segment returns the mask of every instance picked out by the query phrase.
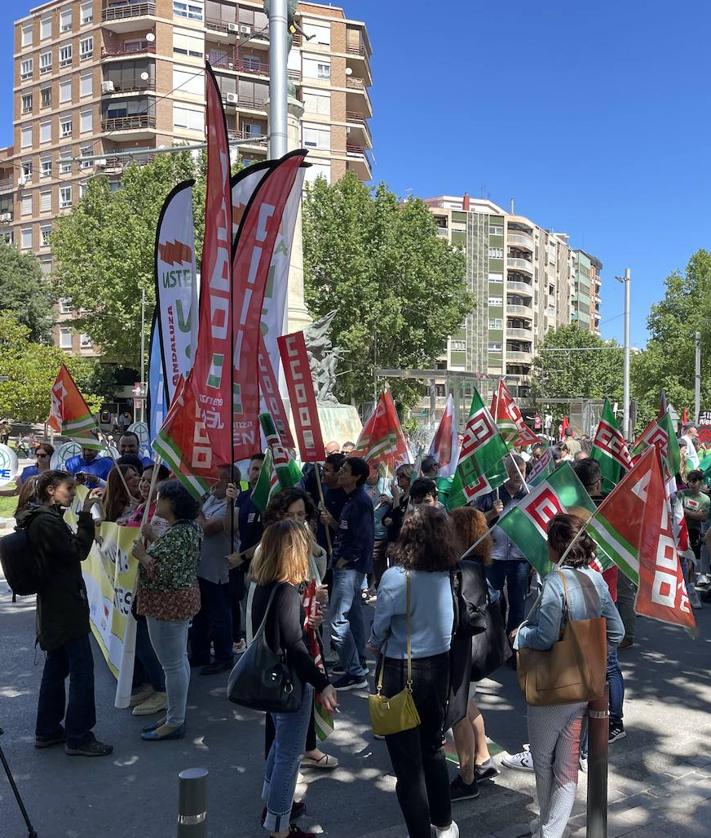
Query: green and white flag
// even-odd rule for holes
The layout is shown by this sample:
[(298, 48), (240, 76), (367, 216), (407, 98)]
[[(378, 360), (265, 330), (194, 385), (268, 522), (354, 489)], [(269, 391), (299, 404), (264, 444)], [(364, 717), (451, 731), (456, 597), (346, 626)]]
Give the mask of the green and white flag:
[(632, 463), (627, 445), (608, 400), (605, 399), (602, 414), (593, 441), (590, 457), (599, 463), (602, 480), (602, 489), (606, 492), (611, 491), (618, 483), (627, 471), (632, 468)]
[(251, 500), (255, 507), (263, 514), (266, 509), (271, 496), (279, 487), (278, 479), (273, 464), (271, 450), (267, 448), (257, 481), (252, 492)]
[(479, 496), (490, 492), (503, 484), (508, 479), (504, 461), (508, 453), (508, 449), (489, 411), (485, 406), (475, 387), (468, 419), (465, 428), (457, 466), (448, 500), (448, 509), (453, 509), (467, 504)]
[(680, 468), (680, 451), (673, 423), (668, 410), (663, 416), (650, 422), (634, 443), (630, 453), (634, 461), (651, 445), (655, 446), (661, 451), (665, 481), (671, 482)]
[(534, 487), (548, 478), (559, 465), (559, 461), (555, 460), (550, 446), (544, 452), (542, 456), (532, 468), (527, 478), (527, 483), (529, 487)]
[(566, 461), (500, 518), (497, 524), (514, 543), (538, 573), (545, 577), (551, 567), (548, 554), (547, 529), (550, 520), (559, 513), (567, 513), (574, 514), (587, 521), (595, 511), (595, 506), (574, 471), (570, 463)]

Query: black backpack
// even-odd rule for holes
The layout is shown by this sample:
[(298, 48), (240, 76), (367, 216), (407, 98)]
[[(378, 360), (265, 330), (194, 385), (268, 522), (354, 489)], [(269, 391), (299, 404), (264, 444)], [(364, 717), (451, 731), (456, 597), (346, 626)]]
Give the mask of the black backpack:
[(486, 630), (486, 598), (484, 593), (486, 589), (486, 583), (483, 568), (477, 563), (467, 562), (465, 566), (461, 566), (449, 572), (452, 590), (454, 610), (454, 633), (463, 636), (474, 636)]
[(41, 581), (40, 568), (35, 554), (30, 543), (28, 532), (26, 528), (16, 527), (14, 532), (0, 538), (0, 562), (6, 580), (12, 591), (19, 596), (28, 596), (38, 593)]

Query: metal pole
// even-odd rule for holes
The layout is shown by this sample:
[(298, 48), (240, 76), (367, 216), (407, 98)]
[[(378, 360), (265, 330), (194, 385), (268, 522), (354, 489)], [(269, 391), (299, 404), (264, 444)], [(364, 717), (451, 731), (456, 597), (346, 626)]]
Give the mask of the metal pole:
[(623, 433), (626, 440), (630, 440), (630, 434), (631, 430), (630, 425), (630, 294), (631, 272), (628, 267), (625, 271), (623, 282), (624, 284), (624, 367), (623, 390)]
[(701, 409), (701, 333), (697, 331), (695, 335), (695, 387), (694, 412), (693, 421), (698, 423)]
[(141, 412), (141, 421), (145, 421), (145, 290), (143, 289), (141, 293), (141, 356), (140, 360), (141, 376), (141, 392), (140, 396)]
[(588, 708), (588, 759), (587, 790), (587, 819), (586, 838), (607, 838), (608, 770), (609, 705), (609, 686), (606, 682), (604, 693), (600, 698), (590, 702)]
[(288, 87), (287, 58), (287, 0), (271, 0), (269, 16), (270, 40), (269, 58), (270, 72), (270, 90), (269, 113), (270, 123), (269, 154), (272, 159), (277, 159), (286, 154), (288, 149), (287, 134), (288, 123), (287, 96)]
[(207, 838), (208, 834), (207, 815), (207, 783), (208, 771), (203, 768), (191, 768), (179, 773), (179, 807), (177, 831), (177, 838)]

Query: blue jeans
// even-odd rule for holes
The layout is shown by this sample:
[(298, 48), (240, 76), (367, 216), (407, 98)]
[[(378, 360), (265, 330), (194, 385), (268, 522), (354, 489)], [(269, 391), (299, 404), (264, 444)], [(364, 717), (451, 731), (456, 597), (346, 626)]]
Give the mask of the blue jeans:
[(487, 579), (492, 587), (501, 593), (506, 585), (507, 592), (508, 610), (506, 625), (507, 633), (518, 627), (524, 621), (524, 605), (527, 593), (529, 576), (531, 567), (527, 560), (523, 559), (518, 560), (494, 560), (485, 570)]
[(139, 615), (136, 619), (136, 658), (142, 669), (142, 673), (156, 692), (165, 692), (165, 678), (163, 670), (154, 650), (149, 636), (146, 617)]
[(169, 621), (147, 616), (148, 628), (151, 642), (165, 674), (165, 681), (167, 700), (166, 725), (177, 727), (184, 724), (190, 675), (190, 668), (187, 651), (188, 620)]
[(624, 686), (624, 682), (619, 663), (617, 649), (608, 650), (606, 675), (609, 686), (609, 714), (610, 722), (620, 724), (623, 718)]
[(214, 583), (198, 577), (201, 600), (201, 609), (193, 619), (190, 633), (191, 651), (194, 662), (210, 663), (210, 640), (213, 644), (215, 660), (219, 662), (233, 662), (232, 642), (232, 602), (229, 583)]
[[(51, 739), (61, 733), (61, 723), (64, 718), (67, 745), (71, 748), (81, 747), (92, 739), (92, 730), (96, 722), (94, 690), (93, 658), (88, 634), (82, 637), (68, 641), (60, 647), (47, 653), (43, 671), (38, 702), (35, 733), (38, 738)], [(65, 679), (69, 676), (69, 694), (65, 713)]]
[(266, 831), (277, 832), (288, 828), (299, 768), (304, 748), (313, 702), (313, 686), (304, 683), (303, 699), (299, 709), (294, 713), (270, 713), (275, 729), (275, 737), (268, 754), (266, 762), (262, 798), (266, 805), (267, 813), (263, 825)]
[(330, 606), (331, 646), (337, 653), (346, 674), (356, 677), (365, 677), (365, 671), (361, 665), (361, 659), (365, 659), (365, 632), (363, 622), (361, 588), (364, 578), (364, 574), (352, 569), (339, 569), (334, 567)]

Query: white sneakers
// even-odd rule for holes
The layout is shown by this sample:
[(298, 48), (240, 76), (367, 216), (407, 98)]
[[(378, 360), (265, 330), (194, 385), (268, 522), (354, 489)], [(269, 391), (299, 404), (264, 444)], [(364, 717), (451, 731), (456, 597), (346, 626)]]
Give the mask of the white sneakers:
[(501, 760), (501, 764), (507, 768), (531, 772), (534, 771), (533, 761), (530, 750), (526, 749), (518, 754), (506, 754)]
[(443, 829), (435, 826), (435, 830), (437, 838), (459, 838), (459, 830), (456, 822), (452, 821), (449, 827)]

